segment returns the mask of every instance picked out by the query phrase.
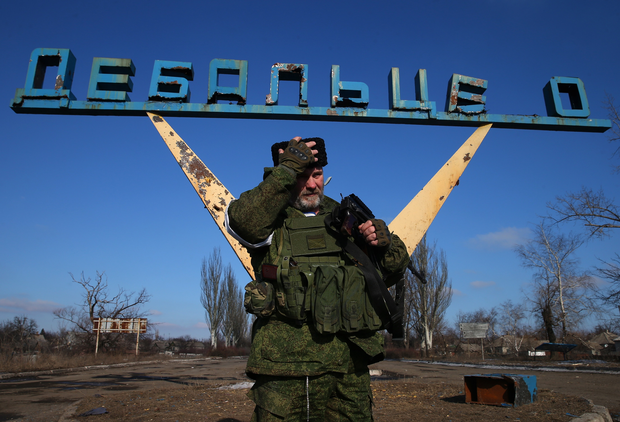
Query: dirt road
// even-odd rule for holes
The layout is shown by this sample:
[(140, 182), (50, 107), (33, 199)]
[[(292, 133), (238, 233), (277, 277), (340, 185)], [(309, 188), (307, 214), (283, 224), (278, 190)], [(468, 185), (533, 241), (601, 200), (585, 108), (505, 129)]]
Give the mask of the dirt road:
[[(155, 362), (121, 366), (99, 367), (82, 370), (32, 374), (18, 378), (0, 380), (0, 421), (13, 420), (34, 421), (58, 421), (71, 404), (80, 399), (94, 395), (179, 387), (203, 384), (232, 384), (250, 381), (244, 374), (245, 359), (228, 359), (175, 360), (164, 362)], [(463, 385), (463, 374), (514, 373), (537, 376), (538, 388), (551, 390), (561, 393), (589, 398), (596, 404), (608, 407), (612, 413), (620, 411), (620, 396), (617, 391), (620, 384), (620, 374), (594, 373), (575, 370), (567, 372), (543, 372), (536, 370), (481, 368), (453, 366), (414, 362), (385, 361), (371, 366), (388, 372), (395, 377), (412, 377), (419, 382)]]
[[(413, 375), (417, 381), (424, 381), (428, 383), (436, 383), (440, 382), (463, 385), (463, 375), (502, 373), (507, 374), (533, 375), (537, 377), (537, 389), (546, 389), (569, 395), (584, 397), (592, 400), (595, 404), (604, 406), (620, 414), (620, 372), (616, 370), (609, 374), (598, 370), (594, 371), (586, 365), (568, 367), (559, 365), (548, 367), (542, 367), (536, 370), (527, 370), (522, 367), (509, 368), (503, 367), (499, 368), (491, 366), (485, 367), (470, 367), (400, 361), (384, 361), (370, 367), (385, 370), (404, 375)], [(556, 372), (556, 370), (563, 370), (563, 372)]]

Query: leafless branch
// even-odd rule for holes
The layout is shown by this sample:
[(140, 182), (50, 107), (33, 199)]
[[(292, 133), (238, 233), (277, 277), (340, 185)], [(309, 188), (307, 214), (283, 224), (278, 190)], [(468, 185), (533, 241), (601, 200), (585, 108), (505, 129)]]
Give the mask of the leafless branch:
[(556, 223), (572, 221), (582, 221), (590, 233), (590, 236), (599, 237), (609, 235), (609, 229), (616, 228), (620, 228), (620, 212), (612, 199), (606, 197), (603, 191), (594, 192), (593, 190), (584, 187), (577, 193), (570, 193), (564, 196), (557, 196), (555, 202), (546, 204), (551, 212), (549, 218)]

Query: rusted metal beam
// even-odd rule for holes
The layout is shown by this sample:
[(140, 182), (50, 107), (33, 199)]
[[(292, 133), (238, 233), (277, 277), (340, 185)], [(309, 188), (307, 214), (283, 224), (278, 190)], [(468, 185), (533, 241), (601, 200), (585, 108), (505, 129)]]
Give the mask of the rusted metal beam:
[(204, 205), (240, 260), (249, 275), (254, 279), (254, 272), (251, 266), (249, 253), (241, 244), (228, 233), (224, 225), (225, 219), (225, 212), (228, 205), (235, 198), (184, 141), (163, 118), (148, 112), (149, 117), (197, 193)]

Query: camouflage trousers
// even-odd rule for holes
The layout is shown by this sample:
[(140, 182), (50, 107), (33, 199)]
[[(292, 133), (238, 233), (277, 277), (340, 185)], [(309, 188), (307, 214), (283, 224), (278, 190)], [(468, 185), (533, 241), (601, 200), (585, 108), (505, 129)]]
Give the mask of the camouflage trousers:
[(349, 421), (353, 422), (372, 421), (372, 395), (369, 371), (365, 370), (360, 372), (347, 374), (335, 373), (327, 373), (319, 376), (303, 377), (286, 377), (259, 375), (255, 375), (256, 383), (247, 395), (256, 405), (251, 421), (256, 422), (287, 421)]

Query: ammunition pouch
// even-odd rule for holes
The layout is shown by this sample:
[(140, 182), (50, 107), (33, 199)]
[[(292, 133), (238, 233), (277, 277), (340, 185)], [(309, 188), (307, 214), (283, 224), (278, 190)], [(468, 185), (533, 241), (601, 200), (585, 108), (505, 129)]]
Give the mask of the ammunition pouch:
[(366, 291), (366, 283), (363, 274), (359, 268), (354, 266), (347, 266), (333, 267), (321, 266), (316, 269), (314, 288), (312, 292), (312, 314), (315, 326), (320, 333), (334, 333), (339, 332), (353, 333), (361, 331), (376, 331), (381, 329), (382, 321), (375, 312)]
[(274, 296), (274, 289), (272, 284), (267, 282), (253, 280), (245, 286), (244, 301), (244, 305), (246, 312), (260, 317), (266, 317), (271, 315), (275, 309)]
[[(277, 248), (277, 257), (271, 262), (263, 262), (258, 282), (253, 282), (246, 286), (246, 310), (258, 316), (274, 315), (298, 325), (309, 323), (314, 325), (320, 334), (333, 334), (339, 332), (354, 333), (362, 331), (376, 331), (384, 328), (385, 322), (377, 312), (369, 294), (368, 275), (360, 267), (353, 264), (347, 254), (349, 250), (343, 249), (343, 245), (349, 244), (346, 238), (336, 232), (326, 228), (325, 216), (288, 218), (276, 236), (278, 244), (271, 247)], [(273, 302), (269, 299), (272, 292)]]

